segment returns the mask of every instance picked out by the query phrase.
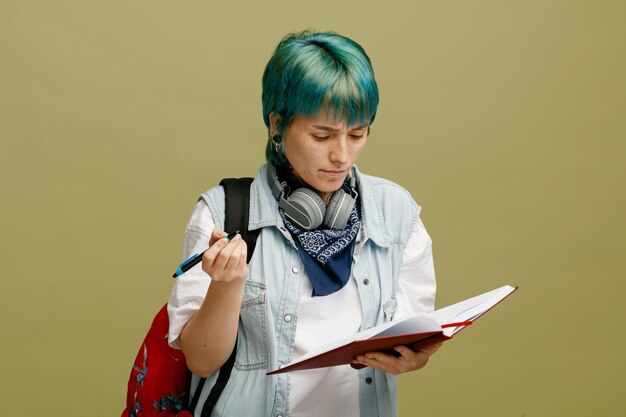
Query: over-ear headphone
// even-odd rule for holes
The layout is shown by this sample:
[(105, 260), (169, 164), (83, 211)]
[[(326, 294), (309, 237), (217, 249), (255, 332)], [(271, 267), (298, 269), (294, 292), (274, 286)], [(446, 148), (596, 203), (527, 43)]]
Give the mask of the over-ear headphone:
[(311, 189), (303, 187), (295, 190), (285, 199), (285, 191), (276, 174), (276, 167), (272, 164), (268, 164), (267, 169), (268, 181), (275, 197), (284, 211), (286, 216), (300, 228), (307, 231), (315, 229), (322, 225), (328, 228), (339, 230), (345, 229), (350, 215), (356, 202), (358, 195), (356, 188), (356, 180), (353, 167), (348, 177), (351, 193), (347, 193), (341, 189), (334, 192), (331, 197), (328, 204), (324, 203), (321, 197)]

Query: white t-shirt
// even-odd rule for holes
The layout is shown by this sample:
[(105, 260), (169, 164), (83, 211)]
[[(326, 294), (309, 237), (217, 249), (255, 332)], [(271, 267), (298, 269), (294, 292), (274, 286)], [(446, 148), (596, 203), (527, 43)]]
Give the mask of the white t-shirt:
[[(362, 315), (356, 282), (352, 277), (342, 289), (330, 295), (311, 298), (312, 286), (307, 279), (299, 307), (293, 359), (332, 340), (359, 331)], [(295, 372), (289, 374), (289, 417), (310, 416), (313, 409), (317, 417), (360, 417), (358, 373), (348, 365)], [(415, 224), (406, 246), (398, 280), (397, 294), (397, 306), (394, 318), (402, 317), (413, 313), (433, 310), (436, 285), (433, 266), (430, 239), (420, 219)], [(169, 342), (172, 347), (179, 348), (179, 337), (184, 326), (201, 306), (210, 283), (210, 278), (198, 265), (185, 274), (196, 275), (198, 279), (186, 280), (189, 285), (175, 285), (169, 300), (172, 305), (185, 306), (170, 313), (170, 325)], [(185, 233), (183, 248), (183, 260), (206, 249), (215, 224), (210, 211), (204, 200), (200, 200), (195, 206)]]

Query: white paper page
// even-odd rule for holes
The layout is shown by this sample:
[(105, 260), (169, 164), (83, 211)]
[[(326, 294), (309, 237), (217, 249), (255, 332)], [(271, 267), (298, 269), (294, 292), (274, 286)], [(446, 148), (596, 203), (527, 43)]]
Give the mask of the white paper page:
[(299, 357), (285, 366), (294, 364), (350, 343), (359, 340), (365, 340), (370, 338), (422, 332), (429, 331), (437, 331), (441, 330), (439, 324), (430, 317), (429, 313), (422, 313), (406, 317), (397, 321), (390, 322), (377, 326), (371, 328), (332, 342), (322, 346)]
[[(465, 321), (471, 321), (477, 318), (495, 305), (516, 289), (507, 285), (502, 287), (463, 301), (432, 312), (431, 315), (442, 325), (450, 323)], [(451, 336), (464, 326), (458, 326), (444, 329), (444, 335)]]
[(395, 325), (375, 334), (375, 338), (418, 333), (437, 331), (441, 331), (441, 327), (438, 322), (431, 317), (428, 313), (420, 313), (406, 318), (395, 323)]

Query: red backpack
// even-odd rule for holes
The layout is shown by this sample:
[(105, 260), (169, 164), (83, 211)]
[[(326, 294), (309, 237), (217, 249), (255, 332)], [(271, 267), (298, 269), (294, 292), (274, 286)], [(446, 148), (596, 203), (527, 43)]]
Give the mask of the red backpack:
[(159, 311), (155, 317), (134, 362), (129, 379), (126, 403), (127, 407), (122, 413), (122, 417), (155, 416), (167, 416), (192, 417), (192, 413), (186, 409), (189, 402), (189, 391), (191, 379), (191, 373), (187, 367), (182, 350), (172, 348), (168, 345), (167, 336), (169, 329), (169, 321), (166, 304)]
[[(187, 367), (182, 350), (171, 348), (168, 343), (169, 321), (166, 304), (157, 313), (137, 355), (129, 377), (126, 404), (121, 417), (193, 417), (199, 396), (206, 379), (202, 378), (190, 405), (191, 373)], [(248, 245), (248, 263), (252, 256), (259, 230), (251, 231), (247, 230), (249, 209), (249, 189), (253, 178), (242, 178), (238, 179), (225, 179), (220, 182), (225, 191), (225, 230), (240, 230), (242, 237)], [(201, 411), (202, 415), (209, 416), (227, 382), (234, 363), (236, 346), (227, 362), (221, 367), (216, 384), (212, 388), (208, 399)]]

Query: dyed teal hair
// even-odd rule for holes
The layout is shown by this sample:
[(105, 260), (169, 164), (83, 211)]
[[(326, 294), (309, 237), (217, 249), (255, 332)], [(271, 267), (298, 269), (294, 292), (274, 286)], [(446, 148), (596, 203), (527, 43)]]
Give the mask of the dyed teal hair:
[[(263, 75), (262, 84), (263, 115), (266, 126), (270, 127), (269, 114), (273, 113), (280, 116), (280, 121), (277, 127), (279, 135), (290, 124), (294, 116), (301, 114), (311, 117), (319, 115), (323, 110), (336, 121), (345, 121), (350, 126), (374, 122), (379, 100), (378, 90), (370, 60), (363, 48), (353, 40), (332, 32), (318, 33), (305, 31), (287, 35), (280, 42), (269, 61)], [(276, 151), (270, 137), (266, 149), (266, 160), (276, 165), (286, 165), (287, 161), (282, 150)]]

